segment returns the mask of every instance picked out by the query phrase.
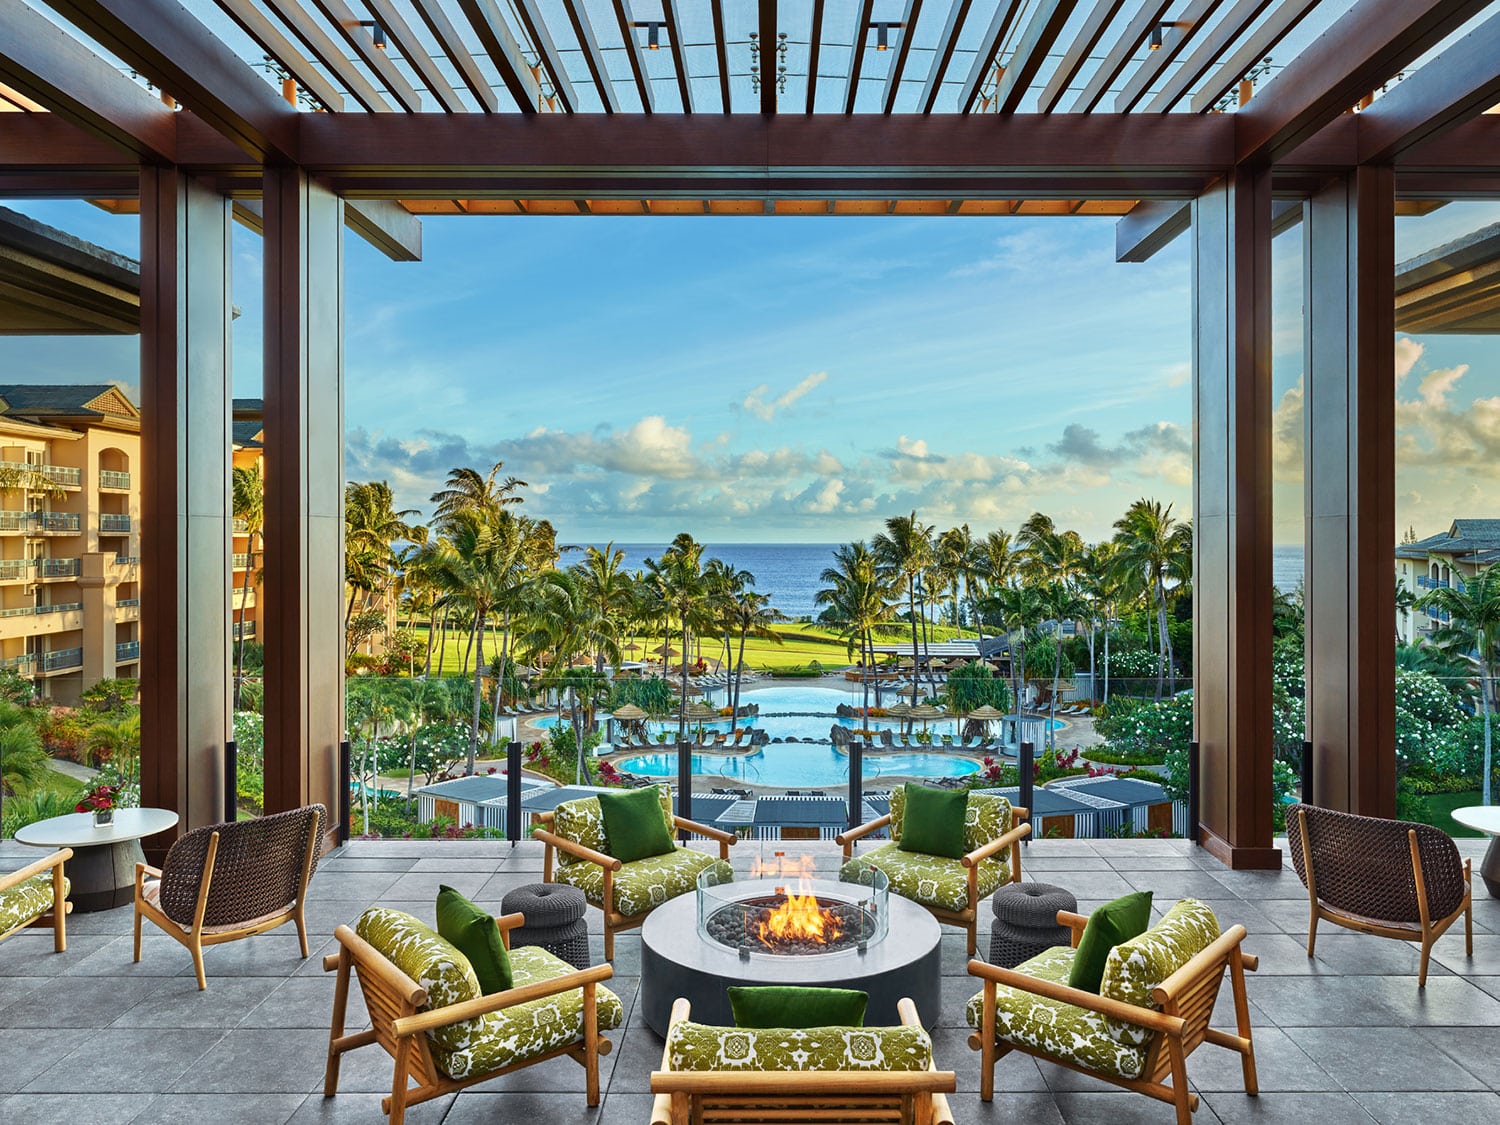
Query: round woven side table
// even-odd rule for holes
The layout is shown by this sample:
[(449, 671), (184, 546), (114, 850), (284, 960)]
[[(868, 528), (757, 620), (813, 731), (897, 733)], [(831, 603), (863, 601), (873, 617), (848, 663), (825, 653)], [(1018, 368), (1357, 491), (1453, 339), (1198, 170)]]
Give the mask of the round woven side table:
[(511, 931), (511, 947), (540, 947), (579, 969), (590, 967), (590, 958), (586, 918), (587, 900), (582, 890), (563, 884), (536, 882), (509, 891), (502, 899), (502, 913), (523, 913), (525, 923)]
[(1063, 888), (1043, 883), (1006, 884), (993, 895), (992, 904), (995, 919), (991, 930), (990, 963), (1011, 969), (1054, 946), (1071, 944), (1071, 933), (1068, 927), (1057, 924), (1056, 917), (1058, 910), (1077, 911), (1076, 898)]

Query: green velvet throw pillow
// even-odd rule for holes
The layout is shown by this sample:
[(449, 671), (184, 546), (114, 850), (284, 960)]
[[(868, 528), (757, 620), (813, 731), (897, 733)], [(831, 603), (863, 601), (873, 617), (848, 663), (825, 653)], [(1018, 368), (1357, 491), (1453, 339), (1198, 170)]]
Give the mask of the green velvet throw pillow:
[(797, 1029), (828, 1026), (863, 1027), (869, 994), (862, 991), (834, 988), (788, 986), (769, 986), (759, 987), (735, 986), (727, 989), (735, 1026), (748, 1029), (781, 1028)]
[(1068, 981), (1070, 987), (1098, 994), (1109, 954), (1115, 946), (1139, 936), (1149, 928), (1152, 893), (1147, 890), (1120, 897), (1097, 908), (1091, 915), (1077, 946)]
[(513, 986), (510, 960), (494, 918), (448, 885), (440, 885), (436, 908), (437, 930), (440, 936), (458, 949), (469, 962), (484, 994), (489, 995), (508, 990)]
[(966, 790), (941, 790), (908, 782), (904, 788), (904, 814), (901, 835), (898, 846), (903, 851), (960, 859), (965, 853), (965, 822), (968, 794)]
[(660, 791), (653, 786), (616, 793), (599, 793), (599, 800), (609, 853), (623, 862), (629, 862), (653, 856), (671, 853), (676, 846), (663, 816)]

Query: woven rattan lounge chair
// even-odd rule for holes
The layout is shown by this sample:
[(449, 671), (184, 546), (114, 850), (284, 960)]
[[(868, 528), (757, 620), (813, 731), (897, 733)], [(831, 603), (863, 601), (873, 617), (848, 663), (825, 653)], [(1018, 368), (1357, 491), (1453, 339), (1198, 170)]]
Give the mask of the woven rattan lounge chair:
[(1362, 816), (1298, 803), (1287, 810), (1286, 820), (1289, 848), (1296, 871), (1308, 890), (1311, 909), (1307, 955), (1313, 957), (1320, 918), (1362, 933), (1421, 944), (1418, 987), (1425, 987), (1432, 946), (1461, 915), (1465, 917), (1466, 955), (1473, 957), (1473, 911), (1470, 860), (1461, 860), (1453, 840), (1435, 826)]
[[(673, 1006), (661, 1067), (651, 1075), (651, 1090), (655, 1095), (650, 1125), (730, 1121), (747, 1125), (790, 1122), (895, 1123), (906, 1125), (954, 1125), (946, 1094), (956, 1089), (955, 1072), (938, 1070), (932, 1060), (932, 1046), (910, 998), (899, 1001), (900, 1026), (838, 1029), (740, 1029), (691, 1023), (689, 1001), (679, 997)], [(857, 1066), (843, 1065), (851, 1055), (860, 1060)]]
[(141, 959), (143, 919), (148, 919), (191, 952), (199, 990), (206, 989), (202, 947), (238, 940), (274, 929), (289, 921), (296, 923), (303, 959), (309, 955), (304, 909), (306, 890), (319, 856), (319, 836), (327, 813), (321, 804), (244, 821), (206, 826), (186, 833), (173, 844), (160, 870), (137, 862), (134, 907), (134, 962)]
[(66, 951), (66, 916), (73, 908), (68, 900), (69, 884), (64, 875), (64, 862), (73, 857), (72, 849), (64, 848), (11, 873), (0, 875), (0, 940), (26, 927), (51, 927), (54, 932), (54, 949), (58, 954)]

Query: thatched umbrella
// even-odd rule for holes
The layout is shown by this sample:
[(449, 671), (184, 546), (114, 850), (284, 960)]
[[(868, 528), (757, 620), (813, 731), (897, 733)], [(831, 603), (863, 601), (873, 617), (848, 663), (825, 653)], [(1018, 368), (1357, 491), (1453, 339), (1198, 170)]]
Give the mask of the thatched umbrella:
[(694, 701), (687, 706), (685, 712), (686, 718), (696, 721), (703, 720), (716, 720), (721, 717), (717, 709), (700, 702)]
[(948, 713), (939, 708), (924, 703), (913, 708), (907, 717), (914, 721), (921, 721), (925, 730), (927, 722), (950, 717)]
[(986, 722), (1004, 718), (1004, 713), (990, 705), (986, 704), (969, 712), (967, 718), (971, 720), (978, 720)]
[(620, 721), (630, 722), (643, 720), (649, 718), (648, 713), (638, 706), (632, 703), (627, 703), (614, 711), (612, 717)]

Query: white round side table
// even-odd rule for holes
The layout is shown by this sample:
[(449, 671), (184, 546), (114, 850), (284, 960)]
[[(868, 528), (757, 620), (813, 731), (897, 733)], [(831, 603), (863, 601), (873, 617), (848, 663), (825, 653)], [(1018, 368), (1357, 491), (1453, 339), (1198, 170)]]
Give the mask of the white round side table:
[(76, 913), (95, 912), (130, 904), (134, 897), (134, 865), (145, 859), (139, 840), (173, 828), (180, 819), (175, 811), (152, 808), (115, 809), (113, 824), (96, 828), (91, 813), (73, 813), (29, 824), (14, 833), (18, 843), (51, 850), (73, 848), (74, 856), (65, 863), (65, 872), (71, 883), (70, 900)]
[(1469, 806), (1453, 810), (1451, 814), (1454, 820), (1467, 827), (1484, 833), (1493, 837), (1480, 866), (1480, 874), (1491, 897), (1500, 898), (1500, 806)]

